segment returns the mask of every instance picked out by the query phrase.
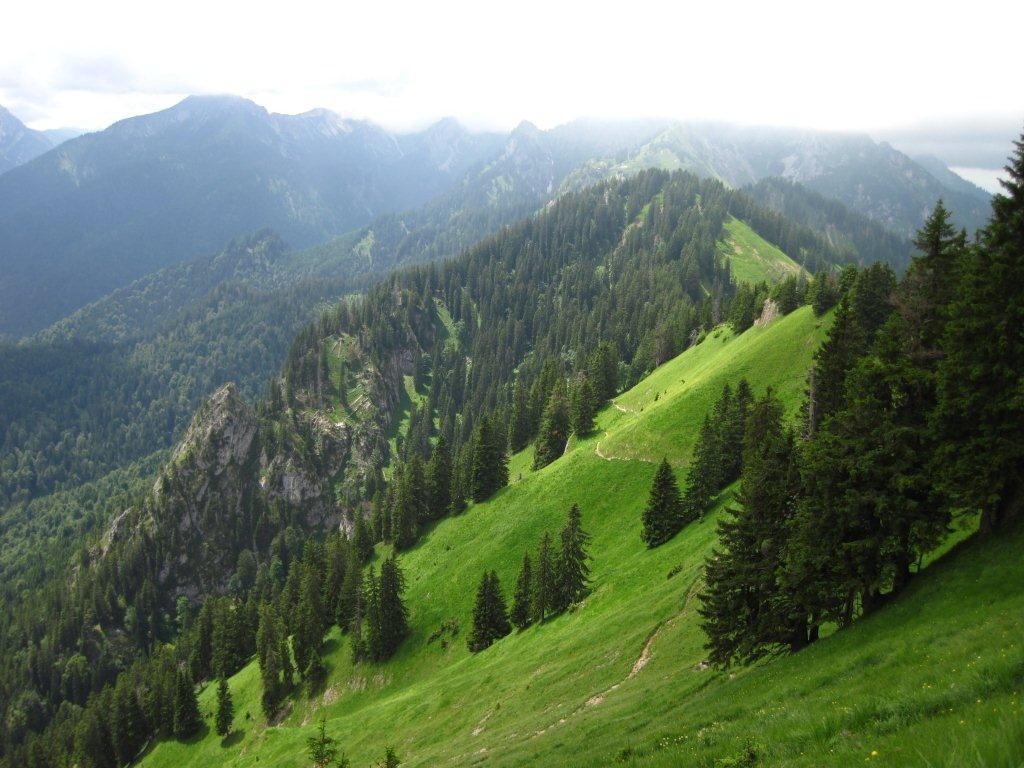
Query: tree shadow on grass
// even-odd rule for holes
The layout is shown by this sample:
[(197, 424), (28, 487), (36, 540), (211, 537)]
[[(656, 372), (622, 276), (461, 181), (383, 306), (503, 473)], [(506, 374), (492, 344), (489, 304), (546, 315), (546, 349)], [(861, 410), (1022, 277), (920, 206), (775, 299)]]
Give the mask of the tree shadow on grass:
[(221, 748), (229, 748), (239, 743), (245, 737), (245, 731), (238, 729), (234, 729), (221, 740)]

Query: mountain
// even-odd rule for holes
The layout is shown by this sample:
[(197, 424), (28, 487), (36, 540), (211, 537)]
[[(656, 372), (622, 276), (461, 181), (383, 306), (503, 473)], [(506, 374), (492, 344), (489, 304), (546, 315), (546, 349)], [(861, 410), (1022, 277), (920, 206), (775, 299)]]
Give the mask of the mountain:
[(584, 165), (567, 180), (568, 188), (578, 188), (601, 178), (635, 172), (639, 168), (683, 169), (722, 180), (733, 186), (749, 185), (771, 176), (799, 183), (870, 218), (907, 239), (919, 228), (939, 197), (944, 199), (959, 224), (973, 231), (985, 223), (990, 196), (981, 189), (941, 172), (937, 177), (925, 167), (887, 144), (874, 142), (867, 135), (740, 127), (718, 124), (673, 124), (647, 143), (622, 158), (596, 160)]
[(51, 149), (58, 142), (45, 132), (36, 131), (27, 127), (4, 107), (0, 105), (0, 174), (29, 161)]
[(436, 195), (495, 150), (501, 139), (490, 134), (472, 134), (450, 121), (417, 134), (397, 137), (368, 122), (343, 119), (322, 109), (300, 115), (273, 115), (250, 101), (232, 97), (191, 97), (165, 111), (122, 121), (103, 131), (75, 138), (0, 177), (0, 247), (6, 276), (0, 288), (0, 333), (19, 335), (36, 330), (136, 278), (204, 252), (210, 252), (237, 235), (270, 226), (294, 246), (305, 246), (365, 224), (381, 213), (413, 207)]
[(914, 252), (913, 244), (905, 237), (896, 234), (866, 215), (854, 212), (837, 200), (823, 196), (800, 184), (778, 177), (769, 177), (743, 188), (745, 193), (758, 202), (790, 220), (820, 233), (835, 247), (852, 249), (863, 264), (878, 261), (889, 264), (899, 271), (905, 270)]

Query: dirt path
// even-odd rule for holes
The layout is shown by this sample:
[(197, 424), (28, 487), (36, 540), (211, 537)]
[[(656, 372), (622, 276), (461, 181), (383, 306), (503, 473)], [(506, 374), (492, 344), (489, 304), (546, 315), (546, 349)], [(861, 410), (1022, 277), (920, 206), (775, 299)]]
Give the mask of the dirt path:
[(571, 718), (590, 708), (600, 705), (604, 701), (606, 696), (620, 688), (622, 684), (638, 676), (642, 670), (646, 667), (652, 656), (654, 643), (666, 629), (674, 625), (686, 612), (701, 583), (701, 577), (697, 576), (692, 582), (685, 595), (683, 604), (679, 611), (667, 620), (657, 625), (647, 638), (641, 651), (629, 672), (624, 678), (605, 689), (593, 695), (571, 713), (548, 726), (535, 732), (533, 736), (539, 736), (565, 722)]

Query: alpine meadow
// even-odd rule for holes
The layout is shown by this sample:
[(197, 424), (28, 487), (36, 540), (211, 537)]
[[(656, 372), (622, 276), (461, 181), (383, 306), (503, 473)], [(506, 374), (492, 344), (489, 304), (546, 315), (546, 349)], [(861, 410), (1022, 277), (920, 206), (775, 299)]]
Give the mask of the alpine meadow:
[[(1021, 12), (986, 0), (968, 9), (800, 6), (672, 9), (644, 0), (623, 18), (595, 7), (441, 7), (232, 9), (191, 5), (159, 19), (148, 9), (58, 5), (12, 9), (0, 44), (0, 768), (338, 768), (418, 766), (918, 766), (922, 768), (1024, 768), (1024, 113), (1004, 32), (1024, 22)], [(928, 65), (940, 52), (950, 69), (945, 81)]]

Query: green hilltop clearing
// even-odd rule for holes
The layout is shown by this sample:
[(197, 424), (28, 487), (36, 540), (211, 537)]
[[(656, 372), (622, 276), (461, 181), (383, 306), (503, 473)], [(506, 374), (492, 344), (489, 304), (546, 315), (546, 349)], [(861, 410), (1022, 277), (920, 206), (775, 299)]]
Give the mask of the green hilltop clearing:
[(730, 216), (724, 226), (723, 238), (719, 242), (719, 253), (729, 261), (733, 275), (738, 282), (755, 283), (764, 281), (771, 283), (778, 282), (788, 277), (808, 274), (801, 266), (784, 252), (761, 237), (745, 222)]
[[(297, 697), (277, 725), (266, 726), (260, 709), (260, 676), (255, 660), (230, 679), (235, 711), (234, 732), (223, 740), (213, 733), (216, 684), (207, 685), (198, 701), (208, 724), (202, 735), (187, 743), (160, 742), (140, 763), (147, 768), (195, 766), (300, 768), (309, 765), (304, 746), (322, 718), (355, 766), (377, 765), (390, 744), (406, 766), (763, 765), (810, 766), (832, 765), (1019, 766), (1024, 749), (1021, 691), (1024, 681), (1024, 562), (1019, 556), (1024, 535), (964, 542), (926, 568), (897, 602), (793, 656), (723, 672), (707, 668), (697, 607), (703, 563), (715, 542), (715, 521), (732, 498), (729, 489), (714, 512), (659, 548), (649, 551), (640, 539), (641, 518), (656, 462), (666, 455), (682, 481), (700, 422), (725, 384), (747, 377), (757, 395), (772, 385), (794, 419), (803, 393), (805, 373), (830, 321), (803, 307), (764, 328), (756, 327), (737, 337), (723, 328), (661, 367), (599, 414), (592, 437), (571, 443), (564, 456), (538, 472), (531, 471), (532, 448), (511, 458), (509, 487), (459, 516), (443, 519), (401, 558), (412, 633), (391, 662), (352, 666), (348, 640), (333, 629), (326, 644), (327, 681), (313, 698)], [(494, 569), (509, 600), (524, 551), (534, 552), (541, 534), (558, 532), (572, 503), (579, 503), (590, 539), (592, 591), (579, 607), (505, 638), (478, 655), (467, 651), (474, 592), (484, 570)]]

